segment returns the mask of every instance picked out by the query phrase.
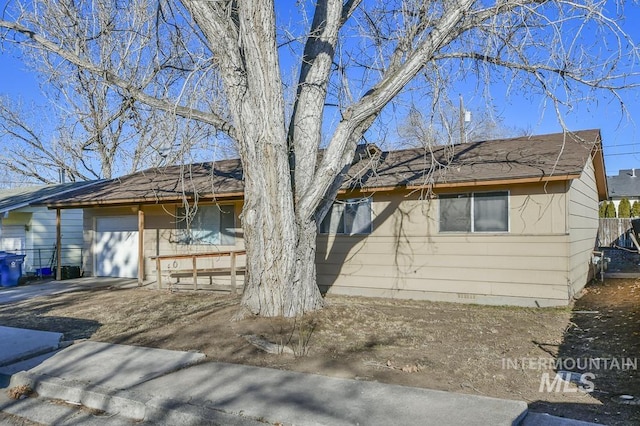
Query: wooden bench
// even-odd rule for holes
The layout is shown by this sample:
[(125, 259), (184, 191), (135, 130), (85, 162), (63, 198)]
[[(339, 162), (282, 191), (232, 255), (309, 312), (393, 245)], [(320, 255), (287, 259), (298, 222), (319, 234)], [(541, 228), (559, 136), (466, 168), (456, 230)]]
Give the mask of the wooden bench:
[[(192, 268), (186, 269), (168, 269), (169, 276), (173, 278), (177, 278), (178, 285), (180, 278), (192, 277), (193, 281), (193, 290), (198, 290), (198, 277), (207, 276), (210, 278), (210, 283), (205, 288), (220, 291), (229, 291), (234, 294), (237, 293), (237, 280), (236, 278), (238, 273), (244, 274), (247, 269), (243, 266), (237, 266), (237, 256), (246, 254), (246, 250), (233, 250), (231, 251), (221, 251), (205, 253), (173, 255), (165, 255), (150, 257), (156, 261), (156, 268), (157, 280), (159, 289), (163, 289), (162, 278), (162, 261), (174, 261), (186, 259), (191, 259)], [(206, 268), (198, 267), (197, 259), (221, 257), (225, 257), (230, 256), (230, 267), (224, 267)], [(230, 274), (231, 282), (229, 286), (221, 285), (214, 285), (212, 281), (212, 276)]]

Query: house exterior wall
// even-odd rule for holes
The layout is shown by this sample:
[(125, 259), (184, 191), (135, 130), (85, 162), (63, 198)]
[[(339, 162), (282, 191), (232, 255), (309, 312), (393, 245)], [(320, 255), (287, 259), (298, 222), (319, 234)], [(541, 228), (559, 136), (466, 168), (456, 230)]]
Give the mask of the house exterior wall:
[(570, 181), (568, 210), (569, 224), (569, 232), (568, 297), (573, 297), (583, 288), (591, 277), (591, 263), (592, 253), (595, 248), (599, 224), (598, 215), (598, 208), (599, 202), (595, 182), (595, 173), (590, 160), (585, 167), (580, 179)]
[[(41, 267), (49, 267), (56, 244), (56, 212), (43, 207), (25, 207), (10, 212), (7, 217), (2, 219), (2, 227), (9, 226), (25, 226), (25, 242), (24, 253), (27, 255), (23, 266), (23, 272), (32, 272)], [(61, 265), (80, 266), (82, 262), (83, 232), (83, 211), (79, 209), (61, 210), (62, 258)]]
[[(459, 193), (509, 190), (509, 231), (492, 233), (445, 233), (439, 231), (439, 199), (421, 200), (419, 193), (395, 192), (377, 192), (372, 195), (372, 233), (367, 235), (318, 235), (317, 256), (318, 283), (323, 291), (333, 294), (391, 297), (520, 306), (547, 306), (566, 305), (571, 297), (586, 283), (588, 264), (597, 229), (597, 198), (592, 167), (587, 167), (581, 179), (572, 182), (553, 182), (505, 187), (459, 188), (445, 193)], [(242, 201), (234, 201), (236, 239), (232, 246), (184, 245), (176, 241), (176, 204), (142, 206), (145, 218), (144, 236), (145, 283), (156, 282), (156, 264), (152, 256), (244, 249), (239, 217)], [(138, 206), (86, 209), (84, 217), (84, 267), (90, 276), (93, 265), (93, 237), (96, 217), (127, 215), (137, 215)], [(163, 263), (163, 282), (169, 282), (168, 270), (190, 269), (191, 259)], [(203, 261), (198, 266), (203, 268), (226, 266), (229, 258)], [(229, 277), (215, 277), (215, 283), (228, 283)], [(202, 277), (202, 283), (208, 282), (208, 278)]]
[[(205, 244), (184, 245), (177, 242), (176, 237), (177, 221), (175, 215), (178, 205), (174, 204), (152, 205), (145, 205), (140, 207), (144, 213), (144, 220), (145, 224), (143, 237), (144, 257), (144, 281), (148, 283), (156, 281), (156, 262), (152, 257), (160, 255), (172, 255), (245, 249), (240, 226), (239, 216), (242, 206), (240, 201), (220, 204), (234, 206), (236, 228), (235, 245), (218, 245), (214, 246)], [(86, 209), (84, 221), (85, 233), (84, 240), (85, 264), (85, 275), (93, 275), (95, 266), (94, 242), (96, 218), (101, 217), (138, 215), (138, 206), (130, 207), (102, 208)], [(192, 268), (191, 259), (163, 261), (163, 282), (170, 283), (169, 271)], [(219, 258), (199, 259), (198, 267), (202, 268), (225, 267), (229, 265), (229, 258)], [(216, 284), (226, 284), (230, 282), (230, 277), (221, 276), (214, 278)], [(243, 284), (243, 275), (238, 275), (238, 285)], [(203, 277), (199, 280), (203, 283), (210, 282), (208, 277)], [(238, 260), (238, 266), (244, 266), (244, 258)]]
[[(318, 280), (321, 289), (329, 293), (464, 302), (534, 306), (562, 305), (568, 303), (567, 290), (568, 234), (566, 186), (564, 182), (541, 185), (526, 185), (510, 188), (509, 214), (510, 226), (508, 233), (439, 233), (438, 200), (425, 201), (417, 199), (419, 194), (407, 198), (406, 193), (373, 194), (373, 232), (368, 236), (319, 235), (317, 248)], [(460, 188), (453, 192), (480, 192), (472, 188)], [(492, 187), (481, 191), (505, 190), (504, 187)]]

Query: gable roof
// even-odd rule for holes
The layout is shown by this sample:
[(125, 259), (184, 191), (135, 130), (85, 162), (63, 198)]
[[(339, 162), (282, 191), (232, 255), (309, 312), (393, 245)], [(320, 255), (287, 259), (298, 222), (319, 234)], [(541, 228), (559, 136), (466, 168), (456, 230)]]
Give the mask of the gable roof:
[[(472, 186), (567, 180), (579, 178), (587, 162), (593, 158), (597, 176), (602, 176), (598, 183), (600, 197), (606, 197), (606, 183), (599, 130), (587, 130), (573, 133), (562, 133), (478, 142), (448, 146), (438, 146), (429, 151), (423, 148), (382, 152), (377, 149), (359, 149), (353, 164), (346, 174), (342, 190), (376, 191), (409, 188)], [(62, 197), (54, 197), (42, 202), (51, 208), (82, 207), (109, 205), (144, 204), (166, 202), (180, 202), (184, 199), (206, 199), (241, 198), (243, 194), (243, 174), (239, 158), (217, 162), (155, 168), (95, 184), (91, 188), (74, 191)]]
[(59, 184), (32, 186), (0, 190), (0, 214), (39, 203), (44, 200), (55, 196), (59, 196), (74, 190), (85, 187), (96, 182), (75, 182)]
[(631, 198), (640, 198), (640, 169), (625, 169), (623, 170), (619, 170), (618, 176), (607, 176), (607, 180), (609, 189), (609, 195), (612, 199)]

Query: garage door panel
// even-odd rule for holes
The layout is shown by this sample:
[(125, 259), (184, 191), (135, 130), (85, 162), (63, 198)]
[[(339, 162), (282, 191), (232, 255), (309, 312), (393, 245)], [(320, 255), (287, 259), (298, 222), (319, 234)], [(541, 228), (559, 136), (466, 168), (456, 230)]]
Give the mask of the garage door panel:
[(138, 273), (138, 243), (137, 220), (136, 216), (123, 216), (121, 217), (111, 217), (97, 218), (96, 223), (96, 229), (94, 245), (94, 251), (96, 259), (96, 276), (134, 278), (136, 278)]

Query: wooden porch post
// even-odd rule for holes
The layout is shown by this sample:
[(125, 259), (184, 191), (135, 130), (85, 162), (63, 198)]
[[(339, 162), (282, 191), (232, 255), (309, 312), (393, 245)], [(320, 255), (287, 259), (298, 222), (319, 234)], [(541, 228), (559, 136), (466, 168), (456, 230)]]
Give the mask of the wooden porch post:
[(142, 286), (143, 284), (145, 273), (144, 240), (145, 218), (144, 211), (142, 210), (142, 206), (138, 206), (138, 286)]
[(192, 273), (193, 281), (193, 289), (196, 290), (198, 289), (197, 283), (198, 278), (197, 269), (197, 257), (195, 254), (192, 259), (192, 265), (193, 269)]
[(234, 251), (232, 252), (231, 253), (230, 262), (231, 284), (231, 290), (232, 294), (236, 294), (237, 293), (236, 282), (236, 252)]
[(61, 236), (61, 209), (57, 207), (56, 212), (56, 257), (57, 261), (56, 270), (56, 280), (59, 281), (61, 280), (61, 253), (62, 255), (61, 245), (62, 241)]

